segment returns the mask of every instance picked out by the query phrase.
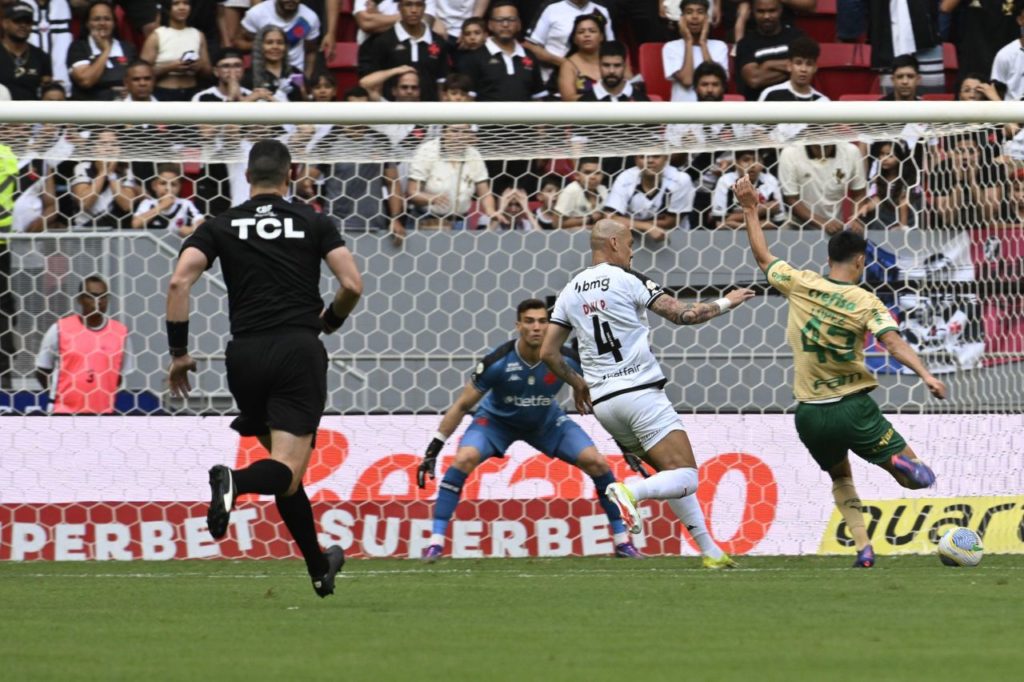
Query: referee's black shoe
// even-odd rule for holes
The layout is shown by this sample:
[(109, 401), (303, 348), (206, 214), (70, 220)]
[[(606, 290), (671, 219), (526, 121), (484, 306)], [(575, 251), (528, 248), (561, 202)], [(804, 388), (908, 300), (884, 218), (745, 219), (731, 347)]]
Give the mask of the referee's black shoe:
[(332, 545), (324, 554), (328, 562), (328, 572), (319, 578), (312, 578), (313, 587), (317, 595), (323, 598), (334, 593), (335, 581), (335, 577), (341, 570), (345, 562), (344, 550), (339, 545)]
[(208, 529), (213, 539), (220, 539), (226, 534), (235, 498), (231, 469), (222, 465), (216, 465), (209, 470), (209, 482), (211, 490), (211, 501), (208, 509), (207, 518)]

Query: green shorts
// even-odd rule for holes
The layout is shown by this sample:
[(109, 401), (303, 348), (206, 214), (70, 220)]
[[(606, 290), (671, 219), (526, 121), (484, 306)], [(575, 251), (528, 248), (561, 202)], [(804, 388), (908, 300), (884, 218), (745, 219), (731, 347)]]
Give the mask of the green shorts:
[(847, 396), (835, 403), (819, 404), (799, 403), (795, 417), (796, 428), (800, 438), (822, 470), (829, 470), (842, 462), (850, 449), (862, 458), (875, 464), (884, 463), (893, 455), (903, 451), (907, 446), (906, 442), (885, 417), (873, 399), (866, 392)]

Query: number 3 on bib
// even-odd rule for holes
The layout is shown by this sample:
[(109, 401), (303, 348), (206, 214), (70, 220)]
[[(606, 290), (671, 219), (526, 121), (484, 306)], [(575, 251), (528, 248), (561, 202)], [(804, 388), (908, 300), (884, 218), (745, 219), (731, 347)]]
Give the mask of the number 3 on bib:
[(592, 316), (594, 336), (597, 348), (599, 354), (603, 355), (611, 352), (616, 362), (620, 362), (624, 359), (620, 350), (622, 344), (614, 335), (608, 322), (599, 320), (597, 315)]

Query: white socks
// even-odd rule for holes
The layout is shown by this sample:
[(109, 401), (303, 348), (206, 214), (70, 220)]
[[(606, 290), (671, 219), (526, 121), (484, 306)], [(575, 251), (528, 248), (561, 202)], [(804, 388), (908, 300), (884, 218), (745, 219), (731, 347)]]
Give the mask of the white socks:
[(438, 545), (443, 548), (445, 545), (445, 535), (441, 535), (436, 533), (431, 535), (430, 545)]
[(711, 537), (708, 531), (705, 518), (695, 495), (689, 495), (683, 498), (669, 500), (668, 503), (672, 511), (676, 514), (700, 549), (702, 554), (713, 559), (720, 559), (724, 554)]
[(661, 471), (644, 480), (627, 484), (628, 489), (638, 501), (645, 499), (676, 499), (691, 495), (696, 492), (698, 485), (698, 472), (696, 468), (682, 468)]

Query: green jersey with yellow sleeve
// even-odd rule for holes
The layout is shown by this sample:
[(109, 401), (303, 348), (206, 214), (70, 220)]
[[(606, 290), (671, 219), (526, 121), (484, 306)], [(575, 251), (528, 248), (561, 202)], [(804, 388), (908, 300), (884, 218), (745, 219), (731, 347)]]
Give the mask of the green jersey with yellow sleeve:
[(852, 283), (839, 282), (808, 270), (797, 270), (781, 259), (775, 259), (765, 271), (770, 284), (782, 293), (789, 301), (787, 339), (793, 351), (795, 368), (794, 393), (797, 400), (802, 402), (830, 400), (877, 387), (877, 380), (864, 364), (864, 340), (868, 330), (876, 336), (898, 329), (887, 307), (873, 294)]

